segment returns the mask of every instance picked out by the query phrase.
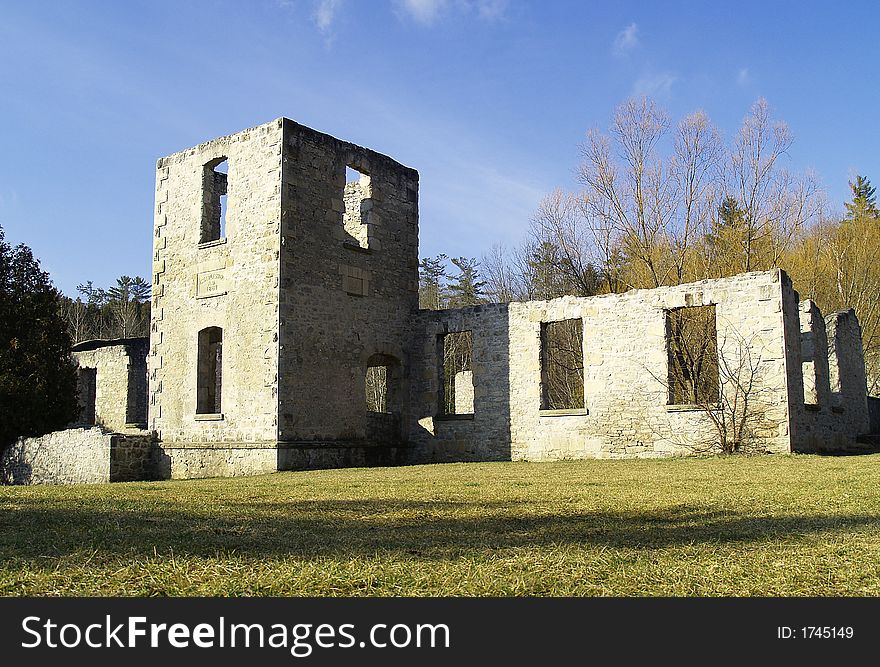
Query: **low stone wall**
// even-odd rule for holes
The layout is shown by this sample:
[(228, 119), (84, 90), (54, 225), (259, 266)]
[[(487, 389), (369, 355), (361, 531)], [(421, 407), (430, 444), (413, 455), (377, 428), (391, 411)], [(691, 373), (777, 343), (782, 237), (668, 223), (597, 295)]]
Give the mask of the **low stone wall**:
[[(812, 301), (806, 300), (799, 305), (800, 345), (789, 345), (789, 355), (791, 359), (789, 384), (791, 404), (792, 450), (799, 453), (831, 453), (848, 451), (855, 443), (857, 438), (870, 432), (869, 409), (865, 390), (866, 384), (860, 325), (853, 310), (841, 311), (825, 317)], [(787, 298), (786, 313), (794, 313), (794, 307), (790, 302), (797, 295), (794, 293)]]
[(149, 434), (140, 435), (120, 434), (111, 434), (109, 482), (148, 481), (162, 479), (166, 477), (160, 464), (159, 452), (153, 437)]
[(395, 466), (410, 462), (410, 448), (406, 446), (388, 445), (358, 442), (299, 442), (295, 443), (264, 443), (208, 444), (174, 443), (164, 444), (157, 449), (156, 465), (157, 475), (163, 479), (185, 479), (255, 475), (287, 470), (325, 469), (351, 467)]
[[(84, 341), (72, 347), (72, 354), (81, 371), (94, 368), (95, 376), (94, 396), (89, 397), (83, 396), (85, 387), (80, 386), (80, 403), (84, 413), (91, 413), (92, 421), (84, 414), (81, 424), (85, 426), (99, 425), (108, 430), (119, 432), (131, 425), (140, 424), (145, 425), (147, 416), (147, 375), (146, 360), (149, 344), (148, 338), (129, 338), (125, 339)], [(94, 402), (88, 407), (89, 400)]]
[(78, 428), (54, 432), (35, 438), (22, 438), (7, 449), (0, 463), (0, 479), (5, 484), (58, 484), (101, 483), (110, 481), (110, 453), (112, 436), (99, 428)]
[[(642, 458), (692, 454), (718, 442), (709, 410), (697, 406), (669, 405), (667, 319), (670, 310), (691, 306), (715, 306), (719, 354), (734, 368), (739, 363), (755, 380), (750, 400), (754, 437), (751, 446), (772, 452), (790, 452), (784, 321), (782, 310), (783, 293), (793, 293), (789, 279), (777, 270), (677, 286), (590, 297), (564, 297), (548, 301), (488, 305), (456, 310), (420, 311), (414, 318), (415, 342), (409, 372), (410, 399), (405, 418), (405, 439), (414, 446), (413, 462), (513, 460), (536, 461), (589, 458)], [(568, 319), (581, 319), (583, 331), (584, 408), (575, 410), (542, 410), (542, 324)], [(473, 415), (440, 415), (440, 335), (465, 331), (472, 332)], [(737, 378), (722, 378), (720, 384), (731, 405)], [(795, 296), (793, 325), (798, 326)]]
[(162, 445), (159, 451), (160, 473), (164, 479), (184, 479), (254, 475), (274, 472), (278, 470), (278, 451), (275, 443), (214, 444), (168, 443)]
[(279, 446), (278, 453), (278, 470), (330, 469), (335, 468), (392, 466), (401, 465), (408, 462), (410, 447), (404, 446), (356, 443), (286, 443)]
[(74, 428), (53, 432), (37, 438), (22, 438), (6, 450), (0, 462), (0, 483), (21, 485), (105, 483), (115, 481), (152, 480), (162, 478), (157, 463), (157, 450), (150, 434), (125, 434), (109, 433), (98, 427), (90, 428)]

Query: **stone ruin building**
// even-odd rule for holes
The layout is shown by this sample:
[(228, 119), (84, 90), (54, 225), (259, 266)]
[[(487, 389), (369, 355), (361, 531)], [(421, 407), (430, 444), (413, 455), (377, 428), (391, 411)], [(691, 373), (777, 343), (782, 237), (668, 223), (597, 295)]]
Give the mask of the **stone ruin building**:
[[(748, 446), (775, 453), (847, 450), (870, 428), (860, 327), (852, 310), (824, 316), (811, 301), (801, 302), (785, 272), (777, 270), (651, 290), (434, 311), (418, 309), (418, 172), (387, 157), (283, 118), (164, 157), (157, 162), (150, 339), (84, 342), (73, 349), (80, 371), (82, 425), (17, 444), (8, 452), (3, 474), (11, 481), (64, 482), (228, 476), (298, 469), (436, 462), (651, 457), (688, 454), (718, 440), (719, 415), (735, 422), (745, 397), (750, 406), (743, 432)], [(696, 329), (701, 348), (701, 370), (678, 374), (689, 351), (676, 348), (676, 333)]]

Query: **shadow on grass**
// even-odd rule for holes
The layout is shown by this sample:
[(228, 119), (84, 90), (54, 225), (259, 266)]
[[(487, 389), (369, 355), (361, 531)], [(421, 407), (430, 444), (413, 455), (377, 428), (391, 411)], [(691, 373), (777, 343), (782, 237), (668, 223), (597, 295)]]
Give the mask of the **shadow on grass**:
[(163, 509), (155, 512), (112, 510), (103, 503), (82, 502), (77, 509), (59, 508), (56, 503), (17, 499), (14, 508), (0, 506), (0, 560), (56, 558), (85, 550), (111, 557), (152, 556), (154, 552), (207, 557), (234, 552), (240, 556), (275, 558), (353, 557), (379, 554), (432, 559), (449, 559), (493, 549), (572, 545), (638, 549), (650, 549), (690, 545), (758, 542), (769, 539), (788, 539), (831, 531), (880, 528), (880, 517), (871, 515), (817, 516), (760, 516), (688, 506), (677, 506), (655, 511), (540, 512), (541, 506), (520, 502), (401, 502), (386, 500), (348, 501), (297, 501), (256, 505), (244, 503), (227, 504), (212, 515), (209, 507), (200, 512)]

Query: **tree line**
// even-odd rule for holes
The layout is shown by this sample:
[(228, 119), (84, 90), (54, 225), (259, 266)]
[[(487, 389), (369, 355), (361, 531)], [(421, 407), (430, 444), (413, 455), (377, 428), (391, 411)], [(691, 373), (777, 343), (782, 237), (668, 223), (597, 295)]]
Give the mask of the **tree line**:
[(75, 344), (90, 339), (113, 339), (135, 337), (145, 337), (149, 335), (151, 286), (141, 277), (131, 277), (124, 275), (116, 279), (116, 284), (107, 289), (95, 287), (91, 280), (77, 286), (78, 295), (75, 299), (59, 294), (59, 308), (66, 322), (71, 340)]
[(861, 321), (870, 392), (880, 394), (880, 223), (874, 186), (861, 174), (849, 183), (853, 198), (839, 211), (830, 205), (814, 174), (788, 171), (784, 162), (794, 138), (786, 123), (773, 117), (766, 99), (756, 100), (733, 136), (726, 140), (704, 111), (697, 111), (675, 121), (651, 98), (629, 99), (614, 110), (608, 130), (590, 129), (580, 149), (576, 192), (558, 189), (545, 196), (530, 221), (525, 239), (516, 248), (495, 245), (480, 260), (459, 258), (450, 265), (445, 255), (421, 260), (420, 307), (443, 308), (481, 303), (548, 299), (566, 295), (584, 296), (672, 285), (782, 267), (788, 272), (802, 298), (812, 298), (826, 314), (852, 306)]

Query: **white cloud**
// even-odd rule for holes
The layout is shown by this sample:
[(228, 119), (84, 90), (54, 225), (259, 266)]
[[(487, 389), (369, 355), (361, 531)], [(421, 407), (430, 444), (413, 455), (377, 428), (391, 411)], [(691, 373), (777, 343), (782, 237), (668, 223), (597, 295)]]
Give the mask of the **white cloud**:
[(501, 18), (504, 14), (508, 5), (508, 0), (476, 0), (476, 9), (478, 14), (481, 19), (490, 20), (495, 20)]
[(418, 23), (427, 26), (433, 25), (441, 16), (449, 11), (454, 11), (461, 14), (475, 14), (480, 20), (493, 21), (503, 17), (509, 4), (509, 0), (393, 0), (400, 14), (404, 15)]
[(669, 72), (661, 72), (659, 73), (649, 73), (641, 75), (634, 83), (632, 89), (632, 95), (640, 97), (644, 96), (658, 98), (669, 98), (671, 95), (671, 90), (678, 77)]
[(736, 81), (737, 85), (742, 86), (746, 86), (751, 82), (751, 78), (750, 74), (749, 69), (744, 67), (739, 70), (737, 74)]
[(341, 0), (318, 0), (315, 6), (312, 18), (320, 31), (325, 35), (329, 33), (332, 27), (338, 9), (341, 3)]
[(431, 25), (448, 6), (448, 0), (397, 0), (397, 6), (417, 22), (426, 25)]
[(617, 34), (612, 45), (612, 51), (614, 55), (620, 57), (631, 51), (639, 45), (638, 28), (637, 24), (633, 22)]

